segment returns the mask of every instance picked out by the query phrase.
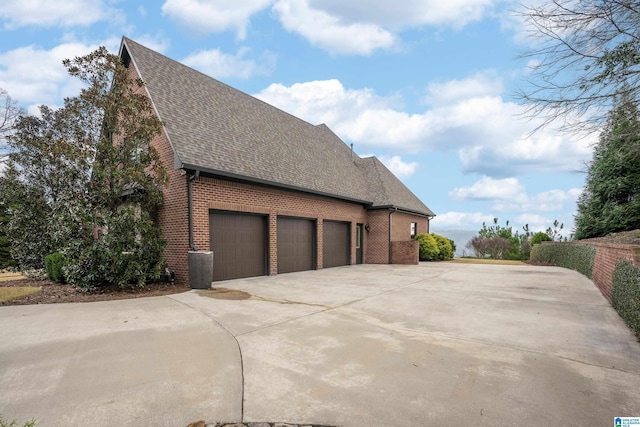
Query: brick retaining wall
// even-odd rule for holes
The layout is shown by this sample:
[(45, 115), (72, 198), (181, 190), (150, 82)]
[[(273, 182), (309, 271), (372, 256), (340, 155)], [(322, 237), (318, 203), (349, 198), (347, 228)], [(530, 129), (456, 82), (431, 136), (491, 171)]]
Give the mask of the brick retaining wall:
[(589, 245), (596, 247), (596, 252), (592, 276), (592, 280), (600, 290), (610, 303), (613, 285), (613, 275), (617, 264), (623, 260), (628, 260), (635, 265), (640, 267), (640, 245), (634, 245), (588, 242)]

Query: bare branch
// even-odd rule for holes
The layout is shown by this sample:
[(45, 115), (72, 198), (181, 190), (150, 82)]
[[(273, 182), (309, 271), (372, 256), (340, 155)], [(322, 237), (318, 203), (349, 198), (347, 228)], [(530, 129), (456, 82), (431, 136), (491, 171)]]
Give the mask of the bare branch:
[(589, 131), (605, 122), (609, 111), (622, 96), (634, 103), (640, 101), (640, 9), (637, 2), (621, 0), (554, 0), (539, 6), (524, 6), (520, 15), (528, 29), (535, 47), (521, 54), (520, 58), (534, 59), (539, 65), (533, 68), (528, 78), (528, 85), (515, 94), (527, 105), (526, 116), (542, 118), (543, 123), (540, 127), (561, 121), (566, 131), (584, 130)]
[(0, 164), (5, 160), (5, 153), (8, 148), (7, 145), (6, 138), (13, 130), (18, 117), (24, 114), (24, 112), (17, 102), (10, 97), (8, 93), (4, 89), (0, 88)]

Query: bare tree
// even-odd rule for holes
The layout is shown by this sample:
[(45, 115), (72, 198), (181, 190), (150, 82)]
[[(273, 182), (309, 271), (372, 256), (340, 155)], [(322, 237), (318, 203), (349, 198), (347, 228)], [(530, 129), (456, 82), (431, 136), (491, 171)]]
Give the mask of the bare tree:
[(528, 77), (529, 85), (521, 89), (517, 95), (528, 105), (528, 117), (539, 117), (544, 119), (542, 128), (553, 122), (565, 130), (573, 131), (577, 130), (590, 131), (604, 123), (616, 100), (623, 96), (637, 102), (640, 98), (640, 2), (632, 0), (550, 0), (536, 6), (525, 6), (519, 14), (529, 32), (532, 48), (520, 56), (530, 60), (531, 72)]
[(0, 164), (6, 160), (8, 147), (5, 138), (14, 128), (16, 121), (24, 112), (20, 107), (16, 101), (12, 99), (4, 89), (0, 88)]

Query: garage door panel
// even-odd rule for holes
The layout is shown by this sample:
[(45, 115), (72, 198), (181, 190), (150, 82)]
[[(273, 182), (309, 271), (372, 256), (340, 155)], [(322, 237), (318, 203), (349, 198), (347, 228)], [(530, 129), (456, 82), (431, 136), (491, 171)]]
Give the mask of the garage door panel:
[(265, 275), (266, 271), (266, 220), (264, 216), (227, 212), (210, 212), (210, 246), (213, 252), (214, 262), (214, 280), (224, 280)]
[(278, 256), (278, 273), (282, 273), (311, 270), (314, 268), (314, 246), (315, 224), (313, 220), (294, 218), (278, 217), (278, 234), (277, 250)]
[(324, 221), (323, 226), (323, 267), (327, 268), (347, 265), (350, 264), (350, 223), (333, 221)]

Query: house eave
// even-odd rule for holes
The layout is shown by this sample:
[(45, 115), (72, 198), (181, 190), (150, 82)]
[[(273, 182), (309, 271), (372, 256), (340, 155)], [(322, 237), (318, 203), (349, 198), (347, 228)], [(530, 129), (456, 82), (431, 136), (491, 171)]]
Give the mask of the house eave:
[(401, 207), (393, 205), (378, 205), (376, 206), (371, 206), (366, 209), (371, 210), (391, 210), (410, 214), (418, 216), (424, 217), (430, 220), (436, 216), (435, 214), (431, 213), (427, 213)]

